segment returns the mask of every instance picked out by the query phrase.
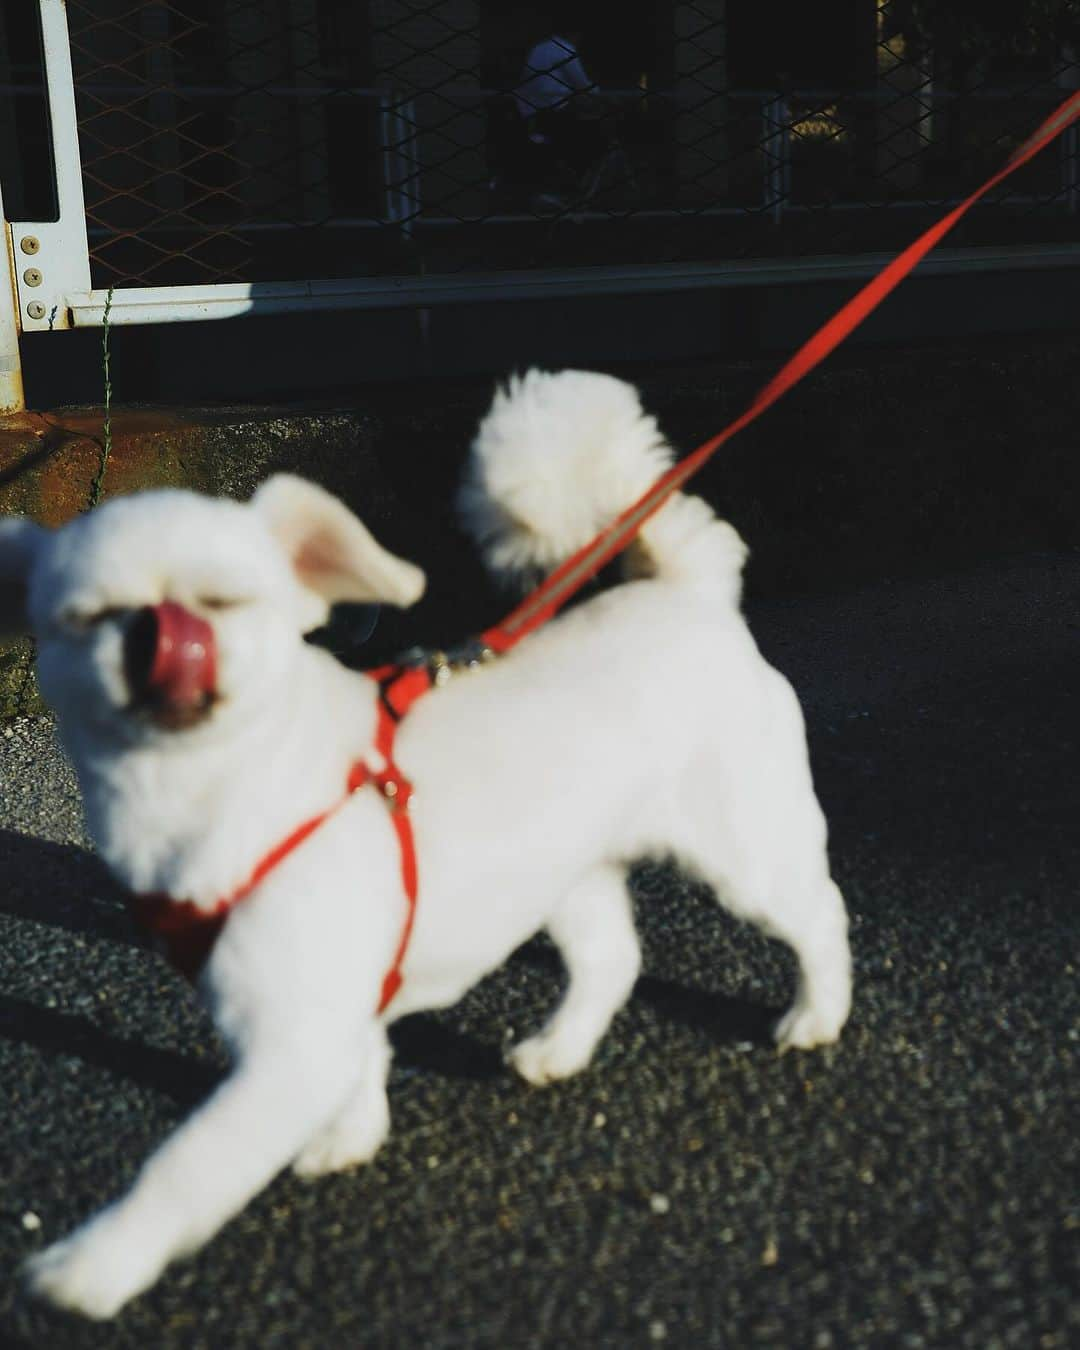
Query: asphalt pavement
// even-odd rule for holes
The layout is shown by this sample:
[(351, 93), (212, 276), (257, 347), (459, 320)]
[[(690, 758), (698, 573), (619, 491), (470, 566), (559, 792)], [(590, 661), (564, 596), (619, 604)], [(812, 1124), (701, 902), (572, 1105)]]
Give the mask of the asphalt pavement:
[(26, 1302), (13, 1279), (17, 1263), (119, 1192), (147, 1153), (218, 1079), (225, 1060), (211, 1028), (180, 981), (135, 939), (116, 890), (87, 848), (76, 788), (44, 719), (15, 722), (0, 735), (0, 1083), (0, 1344), (27, 1347), (493, 1350), (626, 1347), (921, 1347), (1046, 1350), (1080, 1343), (1080, 920), (1079, 552), (1064, 551), (989, 561), (974, 569), (754, 605), (751, 622), (767, 655), (794, 680), (807, 712), (816, 781), (831, 822), (834, 872), (850, 903), (856, 981), (853, 1018), (836, 1048), (778, 1056), (765, 1037), (768, 1022), (790, 998), (794, 966), (786, 950), (729, 921), (705, 895), (662, 866), (642, 866), (635, 878), (646, 971), (587, 1072), (565, 1084), (533, 1090), (502, 1067), (502, 1047), (540, 1022), (559, 993), (559, 968), (543, 939), (532, 942), (449, 1013), (403, 1022), (391, 1082), (393, 1136), (370, 1168), (308, 1184), (284, 1174), (194, 1259), (178, 1265), (110, 1325), (89, 1324)]

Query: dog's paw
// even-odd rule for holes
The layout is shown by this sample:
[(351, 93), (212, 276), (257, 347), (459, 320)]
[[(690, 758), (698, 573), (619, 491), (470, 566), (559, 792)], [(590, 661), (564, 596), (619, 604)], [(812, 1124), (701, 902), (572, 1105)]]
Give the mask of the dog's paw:
[(312, 1178), (366, 1164), (374, 1158), (387, 1137), (390, 1126), (388, 1109), (363, 1114), (346, 1112), (317, 1134), (305, 1147), (292, 1164), (294, 1172), (301, 1177)]
[(782, 1054), (791, 1049), (809, 1049), (836, 1041), (846, 1019), (846, 1009), (837, 1012), (814, 1005), (804, 1005), (797, 1002), (777, 1023), (774, 1029), (774, 1038)]
[(57, 1242), (24, 1263), (22, 1273), (25, 1285), (33, 1296), (93, 1319), (103, 1320), (112, 1317), (124, 1304), (151, 1284), (163, 1266), (151, 1253), (150, 1244), (134, 1241), (117, 1221), (115, 1211), (109, 1210), (84, 1225), (67, 1238)]
[(519, 1044), (509, 1052), (508, 1059), (515, 1070), (526, 1080), (537, 1087), (573, 1075), (586, 1067), (591, 1057), (591, 1046), (584, 1047), (564, 1036), (542, 1032)]
[(297, 1175), (309, 1179), (363, 1165), (371, 1161), (379, 1150), (385, 1136), (369, 1141), (335, 1129), (327, 1129), (310, 1142), (294, 1161), (293, 1170)]

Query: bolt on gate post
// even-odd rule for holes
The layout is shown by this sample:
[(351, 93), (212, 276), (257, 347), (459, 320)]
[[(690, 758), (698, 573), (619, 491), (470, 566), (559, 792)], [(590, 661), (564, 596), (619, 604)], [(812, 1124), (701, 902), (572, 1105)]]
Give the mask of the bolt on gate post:
[[(70, 327), (69, 296), (90, 290), (90, 270), (82, 175), (66, 5), (64, 0), (37, 0), (40, 29), (49, 144), (47, 149), (52, 159), (55, 200), (52, 218), (5, 222), (11, 283), (14, 289), (18, 328), (24, 342), (34, 332), (49, 332)], [(0, 297), (0, 326), (6, 302), (6, 286), (4, 297)]]

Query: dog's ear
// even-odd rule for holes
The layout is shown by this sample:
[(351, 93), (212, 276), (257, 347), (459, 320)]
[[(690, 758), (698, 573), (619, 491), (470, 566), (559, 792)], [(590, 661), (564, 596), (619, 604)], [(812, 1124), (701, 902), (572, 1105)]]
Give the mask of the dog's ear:
[(22, 517), (0, 517), (0, 636), (25, 632), (28, 626), (26, 609), (27, 589), (30, 571), (38, 549), (47, 532), (41, 527)]
[(251, 504), (264, 518), (289, 558), (299, 582), (328, 602), (389, 603), (403, 608), (412, 605), (422, 595), (426, 580), (422, 570), (386, 551), (357, 518), (336, 497), (308, 481), (289, 474), (277, 474), (266, 481), (254, 494)]

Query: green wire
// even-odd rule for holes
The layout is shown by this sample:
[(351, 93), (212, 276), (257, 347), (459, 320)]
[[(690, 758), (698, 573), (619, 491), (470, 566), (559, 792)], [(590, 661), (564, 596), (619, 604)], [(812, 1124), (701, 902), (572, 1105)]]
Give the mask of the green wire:
[(90, 489), (88, 510), (98, 506), (102, 493), (104, 480), (112, 449), (111, 409), (112, 393), (110, 362), (110, 327), (109, 323), (114, 287), (110, 286), (107, 295), (103, 314), (102, 335), (102, 361), (104, 384), (104, 411), (100, 463)]

